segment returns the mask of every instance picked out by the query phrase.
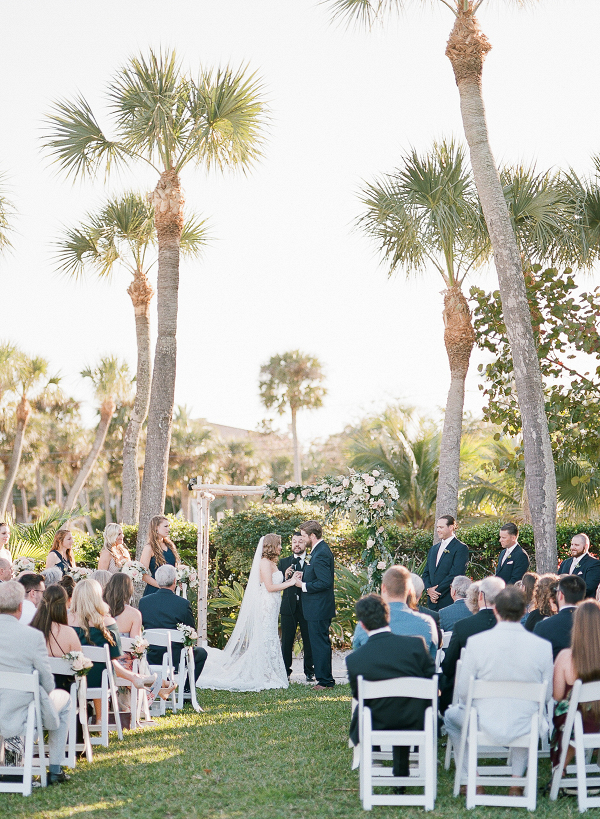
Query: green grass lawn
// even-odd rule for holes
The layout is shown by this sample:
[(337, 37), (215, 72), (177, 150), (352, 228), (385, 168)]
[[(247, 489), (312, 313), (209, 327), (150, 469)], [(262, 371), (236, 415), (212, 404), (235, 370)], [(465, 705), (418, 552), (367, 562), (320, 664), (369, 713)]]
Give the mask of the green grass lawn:
[[(158, 728), (126, 732), (122, 743), (112, 734), (109, 749), (95, 748), (93, 764), (79, 763), (68, 784), (35, 791), (29, 798), (0, 793), (0, 818), (56, 819), (73, 816), (79, 819), (123, 819), (127, 817), (229, 819), (244, 817), (315, 819), (365, 817), (358, 798), (358, 771), (350, 771), (351, 753), (346, 744), (350, 709), (349, 686), (337, 686), (333, 691), (319, 694), (297, 683), (287, 690), (239, 694), (205, 691), (198, 692), (206, 713), (196, 714), (187, 705), (184, 713), (161, 719)], [(438, 797), (433, 817), (515, 817), (515, 809), (481, 808), (466, 812), (464, 798), (452, 798), (452, 779), (440, 764)], [(578, 816), (576, 798), (564, 798), (555, 803), (542, 796), (536, 812), (541, 818)], [(419, 808), (374, 807), (371, 815), (378, 817), (414, 817), (424, 815)], [(549, 760), (540, 761), (540, 785), (549, 779)], [(440, 760), (445, 748), (440, 744)]]

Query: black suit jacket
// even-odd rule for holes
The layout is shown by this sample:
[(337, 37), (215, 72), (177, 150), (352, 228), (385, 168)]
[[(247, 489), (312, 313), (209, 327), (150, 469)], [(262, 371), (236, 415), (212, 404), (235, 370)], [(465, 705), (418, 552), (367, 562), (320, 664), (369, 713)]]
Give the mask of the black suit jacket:
[(304, 616), (307, 621), (329, 620), (335, 617), (334, 572), (334, 559), (331, 550), (324, 541), (320, 541), (314, 548), (309, 557), (310, 562), (304, 569), (303, 581), (306, 585), (306, 592), (302, 591), (302, 607)]
[[(357, 679), (360, 674), (367, 680), (375, 681), (403, 677), (418, 677), (431, 678), (435, 671), (435, 664), (421, 636), (399, 636), (386, 631), (369, 637), (366, 643), (345, 658), (353, 697), (358, 698), (358, 686)], [(365, 702), (371, 706), (373, 728), (377, 730), (394, 729), (403, 730), (422, 729), (425, 711), (428, 706), (427, 701), (410, 698), (383, 698)], [(355, 745), (358, 741), (358, 708), (351, 717), (350, 736)]]
[(454, 625), (450, 642), (445, 652), (442, 668), (447, 683), (453, 684), (456, 670), (456, 664), (460, 657), (461, 651), (466, 645), (468, 638), (473, 635), (493, 628), (497, 622), (493, 609), (482, 609), (474, 615), (459, 621)]
[(562, 608), (556, 615), (548, 617), (536, 625), (533, 631), (534, 634), (547, 640), (552, 644), (553, 658), (555, 661), (558, 654), (562, 649), (570, 647), (571, 641), (571, 634), (573, 618), (575, 607)]
[[(294, 616), (298, 608), (302, 613), (302, 598), (303, 592), (298, 586), (292, 586), (283, 591), (280, 611), (281, 615)], [(293, 554), (278, 561), (278, 569), (285, 575), (286, 570), (293, 564), (298, 564), (299, 560), (297, 556)], [(307, 566), (306, 561), (302, 571), (303, 578), (305, 569)]]
[(425, 590), (435, 585), (440, 595), (437, 603), (432, 603), (428, 597), (428, 606), (436, 611), (453, 603), (450, 590), (453, 579), (457, 576), (465, 574), (469, 556), (469, 551), (466, 545), (454, 537), (447, 546), (437, 566), (436, 563), (440, 542), (430, 548), (422, 578), (425, 585)]
[(530, 562), (527, 554), (517, 542), (508, 560), (502, 565), (501, 565), (506, 549), (503, 549), (500, 554), (495, 574), (504, 580), (507, 585), (512, 585), (522, 578), (529, 568)]
[[(600, 561), (586, 552), (582, 557), (574, 572), (575, 575), (582, 577), (586, 585), (586, 597), (595, 598), (597, 588), (600, 583)], [(571, 565), (575, 558), (569, 558), (562, 562), (558, 570), (558, 574), (569, 574)]]
[(438, 638), (438, 646), (441, 646), (443, 641), (443, 634), (440, 623), (440, 616), (439, 612), (433, 609), (429, 609), (428, 607), (419, 605), (418, 609), (420, 613), (425, 614), (431, 617), (434, 621), (436, 626)]
[[(176, 629), (178, 624), (182, 623), (195, 628), (193, 613), (189, 602), (184, 598), (177, 595), (169, 589), (159, 588), (155, 593), (141, 598), (139, 604), (144, 629)], [(161, 664), (165, 648), (151, 646), (146, 653), (149, 664)], [(172, 650), (174, 665), (178, 666), (181, 652), (182, 644), (173, 643)]]

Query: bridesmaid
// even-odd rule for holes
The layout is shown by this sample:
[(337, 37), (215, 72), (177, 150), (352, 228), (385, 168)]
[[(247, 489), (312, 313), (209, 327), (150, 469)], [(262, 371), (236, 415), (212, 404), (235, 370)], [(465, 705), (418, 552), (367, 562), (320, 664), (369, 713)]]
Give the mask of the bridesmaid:
[(57, 567), (62, 571), (63, 575), (77, 566), (73, 554), (73, 538), (71, 532), (66, 529), (61, 529), (56, 532), (52, 548), (47, 557), (46, 562), (46, 568)]
[(166, 563), (176, 566), (180, 564), (180, 559), (176, 547), (169, 537), (170, 524), (165, 516), (159, 515), (153, 517), (150, 522), (149, 541), (144, 548), (141, 556), (140, 561), (149, 571), (141, 578), (147, 583), (143, 597), (158, 591), (158, 585), (155, 579), (155, 574), (158, 567)]
[(12, 565), (12, 557), (8, 547), (8, 543), (10, 536), (10, 528), (7, 522), (0, 522), (0, 558), (8, 560)]
[(124, 545), (123, 529), (119, 524), (111, 523), (106, 526), (104, 533), (104, 544), (99, 557), (98, 570), (104, 570), (113, 574), (119, 572), (124, 563), (131, 560), (129, 552)]

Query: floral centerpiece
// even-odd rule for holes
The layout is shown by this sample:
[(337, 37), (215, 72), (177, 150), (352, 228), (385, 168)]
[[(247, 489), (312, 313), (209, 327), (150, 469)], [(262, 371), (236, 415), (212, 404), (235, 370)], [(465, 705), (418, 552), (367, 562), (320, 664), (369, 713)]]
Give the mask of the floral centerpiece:
[(14, 574), (17, 575), (24, 571), (31, 572), (35, 572), (35, 562), (32, 558), (26, 557), (19, 557), (13, 562), (12, 566)]
[(176, 569), (178, 585), (186, 584), (189, 588), (196, 588), (198, 585), (198, 576), (196, 570), (192, 567), (181, 564)]
[(133, 639), (130, 651), (139, 659), (142, 658), (149, 647), (149, 643), (142, 634), (137, 636)]
[(141, 562), (133, 560), (134, 561), (126, 561), (120, 569), (120, 571), (130, 577), (134, 583), (141, 581), (144, 575), (149, 574), (149, 571)]
[(76, 676), (81, 677), (87, 675), (94, 663), (80, 651), (72, 651), (62, 656), (66, 660), (71, 664), (71, 669)]
[(367, 585), (364, 589), (370, 591), (379, 586), (382, 572), (394, 561), (387, 544), (386, 533), (384, 523), (395, 515), (395, 506), (399, 496), (398, 488), (393, 478), (382, 471), (375, 469), (369, 472), (360, 472), (350, 468), (347, 475), (324, 478), (319, 484), (304, 486), (289, 482), (283, 485), (273, 482), (267, 485), (263, 498), (274, 503), (292, 503), (299, 500), (305, 500), (325, 504), (328, 508), (327, 519), (343, 515), (352, 514), (358, 521), (366, 526), (368, 535), (366, 547), (361, 556), (367, 571)]
[(71, 576), (76, 583), (88, 578), (93, 574), (94, 570), (89, 568), (81, 567), (76, 567), (69, 569), (66, 573)]
[(182, 623), (177, 624), (177, 629), (183, 636), (183, 645), (186, 647), (193, 647), (197, 645), (198, 636), (197, 632), (193, 627), (186, 625)]

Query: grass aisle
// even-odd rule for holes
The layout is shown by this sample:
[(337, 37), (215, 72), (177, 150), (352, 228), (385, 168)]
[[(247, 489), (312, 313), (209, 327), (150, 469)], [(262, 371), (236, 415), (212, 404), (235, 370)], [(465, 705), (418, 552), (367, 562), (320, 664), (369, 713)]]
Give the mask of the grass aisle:
[[(36, 791), (28, 798), (0, 793), (0, 817), (35, 817), (39, 819), (60, 819), (73, 816), (79, 819), (171, 818), (236, 819), (243, 817), (314, 819), (367, 817), (358, 800), (358, 773), (350, 770), (351, 753), (346, 744), (350, 705), (349, 686), (339, 686), (330, 693), (317, 694), (303, 685), (295, 684), (285, 691), (239, 694), (206, 691), (198, 692), (206, 713), (196, 714), (187, 707), (184, 713), (162, 719), (156, 729), (126, 733), (123, 742), (111, 738), (109, 749), (95, 749), (94, 764), (79, 763), (70, 784)], [(451, 778), (440, 765), (439, 795), (433, 817), (470, 818), (526, 815), (513, 809), (482, 809), (466, 812), (463, 799), (453, 799)], [(569, 817), (578, 815), (575, 799), (562, 799), (553, 804), (541, 797), (536, 814), (541, 817)], [(422, 809), (378, 807), (371, 814), (376, 817), (424, 817)], [(548, 780), (548, 760), (540, 763), (540, 783)]]

